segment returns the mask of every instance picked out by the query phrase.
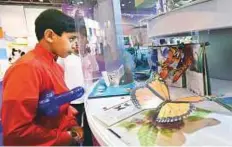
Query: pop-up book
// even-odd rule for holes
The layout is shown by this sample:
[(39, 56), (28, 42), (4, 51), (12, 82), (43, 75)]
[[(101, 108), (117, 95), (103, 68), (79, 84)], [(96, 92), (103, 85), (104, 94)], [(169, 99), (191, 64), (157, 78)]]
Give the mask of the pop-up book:
[[(158, 73), (153, 73), (151, 77), (144, 85), (134, 88), (131, 93), (131, 100), (136, 107), (142, 110), (127, 118), (120, 121), (109, 127), (110, 131), (118, 135), (125, 144), (133, 146), (178, 146), (209, 145), (232, 145), (232, 143), (228, 141), (229, 139), (228, 135), (225, 136), (224, 133), (232, 134), (232, 131), (228, 130), (231, 119), (231, 98), (223, 99), (215, 98), (211, 96), (207, 96), (210, 94), (210, 88), (208, 80), (207, 66), (207, 62), (205, 49), (202, 45), (199, 47), (203, 47), (203, 51), (200, 52), (201, 56), (194, 55), (198, 59), (203, 61), (201, 62), (196, 62), (199, 60), (193, 60), (193, 53), (190, 64), (184, 69), (183, 74), (187, 71), (192, 75), (186, 75), (186, 80), (190, 83), (186, 83), (186, 87), (175, 87), (169, 84), (160, 72)], [(192, 80), (188, 81), (189, 78), (193, 78), (198, 79), (202, 79), (202, 84), (195, 85), (196, 83), (192, 84), (191, 82), (197, 82)], [(181, 69), (185, 67), (187, 65), (183, 65)], [(198, 89), (195, 89), (199, 86), (202, 86)], [(199, 78), (197, 74), (201, 75)]]
[(158, 50), (158, 59), (159, 65), (158, 72), (160, 76), (167, 84), (169, 86), (173, 87), (186, 88), (191, 91), (199, 95), (209, 95), (210, 93), (210, 85), (208, 73), (208, 69), (206, 52), (207, 46), (210, 44), (206, 43), (195, 44), (190, 44), (168, 45), (158, 46), (154, 46), (154, 48)]
[[(172, 95), (170, 95), (170, 89), (162, 78), (156, 73), (145, 85), (134, 89), (131, 95), (131, 99), (135, 106), (143, 110), (109, 127), (110, 131), (118, 135), (125, 144), (133, 146), (178, 146), (209, 145), (232, 145), (229, 141), (229, 137), (225, 137), (224, 133), (232, 134), (232, 131), (226, 130), (230, 125), (231, 115), (219, 113), (216, 110), (223, 109), (226, 113), (229, 109), (216, 102), (214, 98), (196, 95), (180, 97), (174, 99)], [(216, 111), (205, 109), (205, 105), (200, 106), (198, 104), (215, 102), (212, 106)], [(228, 99), (223, 101), (229, 101)]]

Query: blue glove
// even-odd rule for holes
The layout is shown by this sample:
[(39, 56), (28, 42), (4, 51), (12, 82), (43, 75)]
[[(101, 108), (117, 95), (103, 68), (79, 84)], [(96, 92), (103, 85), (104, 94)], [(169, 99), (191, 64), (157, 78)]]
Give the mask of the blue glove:
[(38, 112), (40, 115), (51, 116), (57, 116), (59, 113), (59, 109), (62, 105), (70, 102), (77, 99), (82, 97), (84, 94), (85, 93), (84, 88), (80, 87), (79, 87), (72, 89), (73, 90), (61, 94), (55, 95), (53, 91), (48, 91), (41, 94), (40, 97), (38, 107)]

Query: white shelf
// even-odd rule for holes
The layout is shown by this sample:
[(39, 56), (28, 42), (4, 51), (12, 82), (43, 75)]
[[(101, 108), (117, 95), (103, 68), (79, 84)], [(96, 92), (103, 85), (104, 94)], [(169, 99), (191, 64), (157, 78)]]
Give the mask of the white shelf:
[(173, 35), (185, 33), (189, 33), (195, 31), (209, 30), (214, 29), (227, 28), (231, 28), (232, 26), (232, 19), (230, 19), (232, 12), (231, 6), (232, 4), (232, 0), (202, 0), (202, 2), (200, 3), (196, 3), (195, 5), (191, 5), (187, 7), (182, 8), (156, 17), (148, 21), (148, 36), (151, 37), (171, 36)]

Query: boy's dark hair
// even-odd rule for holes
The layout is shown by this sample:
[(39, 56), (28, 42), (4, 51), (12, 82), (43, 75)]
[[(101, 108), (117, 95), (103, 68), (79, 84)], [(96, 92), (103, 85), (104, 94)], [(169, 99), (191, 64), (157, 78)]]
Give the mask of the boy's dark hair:
[(54, 31), (57, 35), (61, 36), (63, 32), (74, 32), (76, 31), (75, 26), (75, 20), (71, 17), (58, 10), (54, 9), (48, 9), (41, 13), (37, 18), (35, 22), (35, 31), (37, 38), (39, 41), (44, 37), (44, 33), (46, 29), (50, 29)]

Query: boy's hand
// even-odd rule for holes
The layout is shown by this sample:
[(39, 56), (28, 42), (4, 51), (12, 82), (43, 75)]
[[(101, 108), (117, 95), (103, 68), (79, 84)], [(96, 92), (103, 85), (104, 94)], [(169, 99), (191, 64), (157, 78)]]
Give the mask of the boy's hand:
[(82, 143), (84, 140), (84, 135), (83, 128), (79, 126), (75, 126), (74, 128), (73, 126), (69, 132), (73, 138), (74, 140), (74, 142), (78, 143)]

